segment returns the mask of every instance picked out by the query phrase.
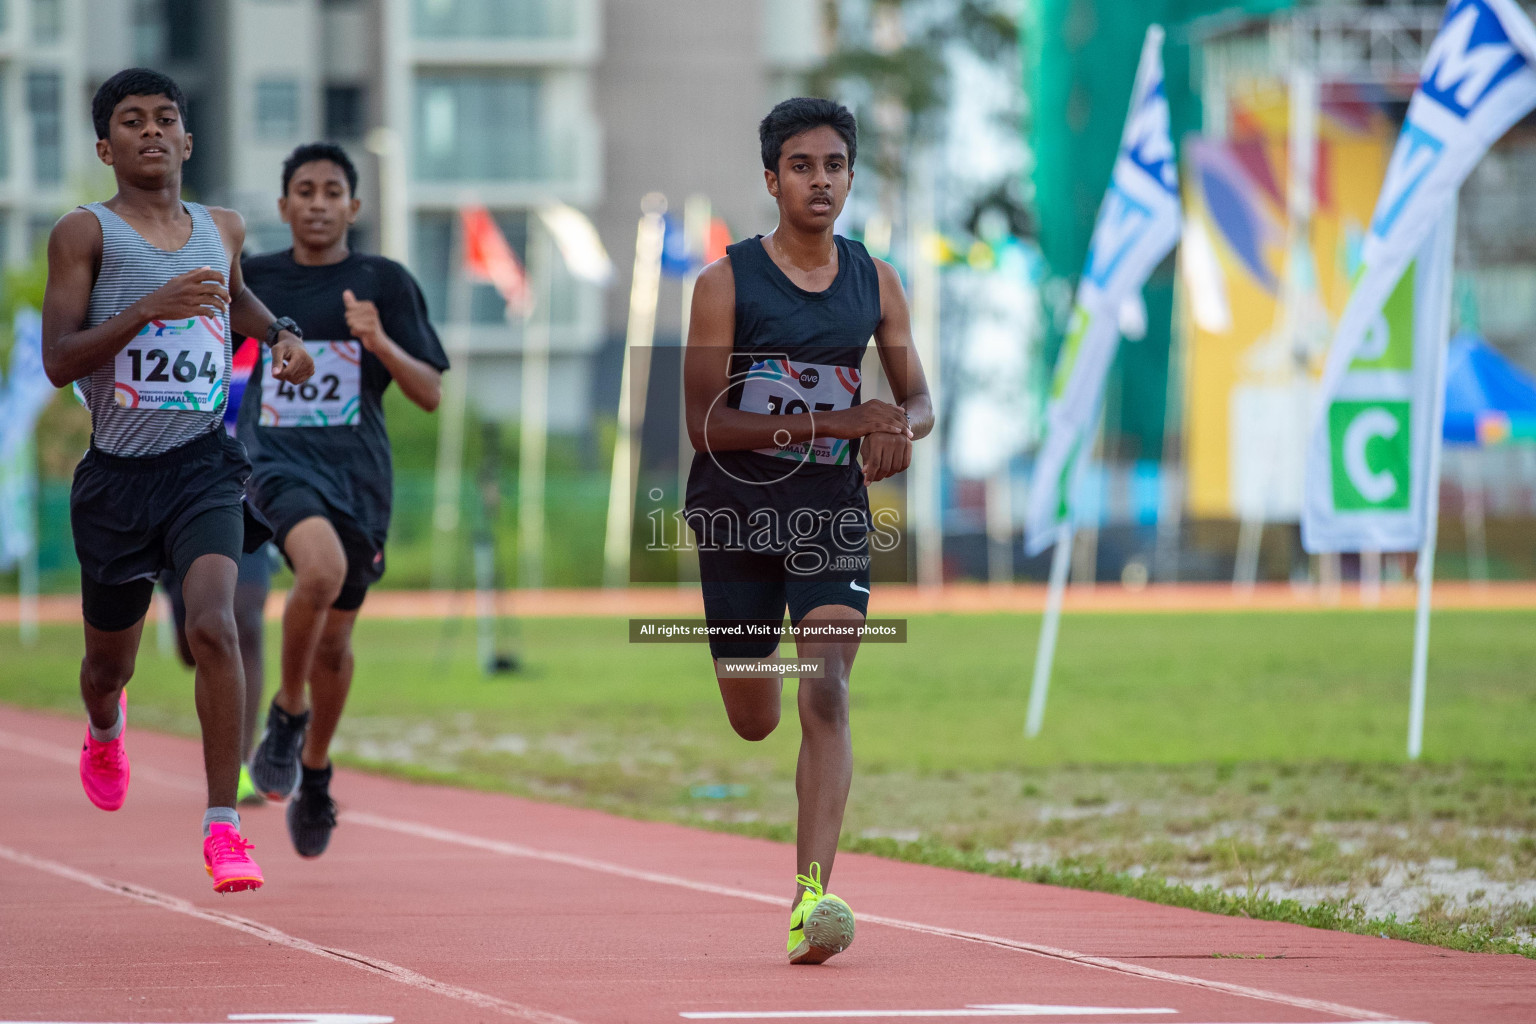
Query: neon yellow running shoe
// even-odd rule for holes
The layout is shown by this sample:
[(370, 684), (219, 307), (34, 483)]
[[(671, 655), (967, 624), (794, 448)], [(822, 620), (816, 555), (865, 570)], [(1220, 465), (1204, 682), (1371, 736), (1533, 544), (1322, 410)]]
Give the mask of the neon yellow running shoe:
[(792, 913), (787, 945), (789, 964), (820, 964), (848, 947), (854, 938), (855, 928), (854, 916), (848, 904), (839, 897), (823, 892), (820, 864), (814, 861), (810, 866), (810, 876), (797, 875), (796, 879), (804, 888), (801, 899)]
[(256, 788), (250, 776), (248, 768), (245, 764), (241, 764), (240, 769), (237, 792), (237, 804), (245, 806), (258, 805), (266, 803), (266, 796)]

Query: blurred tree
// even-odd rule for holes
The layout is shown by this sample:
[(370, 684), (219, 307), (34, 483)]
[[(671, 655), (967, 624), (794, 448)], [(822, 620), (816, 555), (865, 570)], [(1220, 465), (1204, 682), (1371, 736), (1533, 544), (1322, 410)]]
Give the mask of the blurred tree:
[[(900, 206), (915, 155), (938, 144), (954, 96), (955, 70), (962, 53), (994, 66), (1018, 62), (1019, 22), (1011, 12), (1019, 5), (1010, 0), (885, 0), (846, 0), (828, 4), (829, 30), (837, 45), (825, 60), (808, 74), (807, 87), (813, 94), (837, 98), (852, 109), (860, 124), (860, 153), (879, 179), (878, 206), (890, 222), (901, 221)], [(984, 186), (962, 209), (952, 211), (953, 228), (972, 232), (983, 209), (1001, 209), (1017, 235), (1030, 234), (1030, 218), (1016, 181), (1010, 176)], [(1017, 112), (1010, 110), (1007, 132), (1018, 131)]]

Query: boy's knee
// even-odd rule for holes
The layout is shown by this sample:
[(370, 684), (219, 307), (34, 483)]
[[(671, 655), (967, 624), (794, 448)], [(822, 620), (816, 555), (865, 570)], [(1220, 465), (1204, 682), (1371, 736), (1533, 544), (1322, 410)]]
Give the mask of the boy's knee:
[[(754, 743), (766, 739), (776, 728), (780, 720), (780, 709), (777, 699), (758, 701), (745, 700), (734, 702), (727, 700), (725, 708), (732, 728), (742, 738)], [(742, 679), (721, 679), (722, 692), (728, 692), (728, 687), (741, 685)]]
[(830, 725), (841, 726), (847, 723), (849, 715), (849, 699), (847, 678), (839, 676), (828, 676), (820, 679), (802, 680), (801, 685), (806, 695), (805, 706), (810, 715), (819, 721)]
[(189, 645), (195, 654), (217, 651), (235, 651), (238, 647), (238, 634), (232, 609), (213, 609), (192, 613), (190, 609), (186, 625), (186, 637)]
[(741, 738), (753, 742), (758, 742), (768, 738), (777, 726), (780, 717), (776, 714), (770, 716), (761, 714), (739, 715), (728, 713), (732, 727)]
[(293, 589), (297, 595), (320, 607), (329, 608), (339, 596), (345, 581), (346, 565), (344, 560), (321, 559), (301, 566), (295, 573)]

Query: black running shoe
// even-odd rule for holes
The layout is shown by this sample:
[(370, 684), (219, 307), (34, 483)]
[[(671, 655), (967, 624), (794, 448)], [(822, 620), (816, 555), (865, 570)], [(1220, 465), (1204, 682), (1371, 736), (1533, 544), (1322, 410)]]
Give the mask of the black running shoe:
[(326, 850), (331, 834), (337, 823), (335, 804), (329, 795), (328, 788), (332, 773), (331, 765), (316, 771), (304, 766), (299, 787), (287, 807), (286, 816), (289, 833), (296, 851), (303, 857), (318, 857)]
[(310, 718), (310, 712), (292, 716), (274, 702), (269, 709), (265, 730), (251, 757), (249, 768), (252, 781), (257, 789), (272, 800), (283, 800), (290, 796), (299, 784), (300, 768), (299, 755)]

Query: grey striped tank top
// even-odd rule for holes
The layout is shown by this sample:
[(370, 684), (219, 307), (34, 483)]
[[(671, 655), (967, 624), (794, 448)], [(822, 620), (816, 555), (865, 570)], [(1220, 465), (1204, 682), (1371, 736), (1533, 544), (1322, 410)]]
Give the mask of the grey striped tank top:
[[(221, 427), (231, 376), (231, 338), (227, 312), (179, 323), (156, 321), (146, 326), (122, 353), (77, 382), (92, 416), (92, 447), (117, 456), (146, 457), (165, 453)], [(183, 202), (193, 221), (191, 237), (180, 250), (168, 251), (155, 247), (126, 221), (99, 202), (84, 206), (99, 220), (104, 238), (100, 268), (91, 294), (85, 326), (89, 329), (106, 321), (182, 273), (206, 266), (228, 273), (230, 259), (217, 226), (207, 209), (197, 203)]]

